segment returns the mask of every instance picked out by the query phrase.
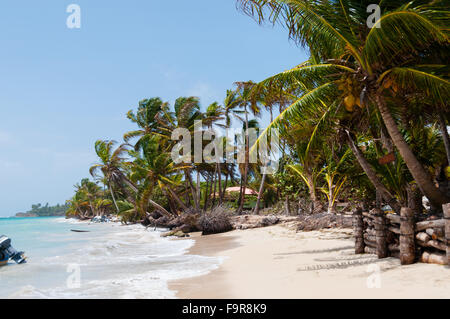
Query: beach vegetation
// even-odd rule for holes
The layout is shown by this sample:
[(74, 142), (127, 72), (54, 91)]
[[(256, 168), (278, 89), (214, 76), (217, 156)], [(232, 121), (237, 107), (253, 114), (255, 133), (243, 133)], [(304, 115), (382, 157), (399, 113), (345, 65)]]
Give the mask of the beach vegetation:
[[(370, 1), (238, 0), (238, 8), (261, 23), (282, 25), (291, 39), (309, 52), (309, 58), (286, 70), (258, 82), (238, 81), (224, 95), (224, 100), (203, 107), (198, 97), (180, 97), (172, 104), (156, 96), (139, 101), (136, 110), (131, 110), (125, 115), (137, 128), (125, 133), (121, 143), (100, 140), (94, 143), (99, 162), (89, 169), (95, 182), (83, 180), (76, 188), (76, 193), (69, 203), (68, 214), (84, 218), (98, 214), (119, 214), (123, 221), (159, 225), (158, 219), (163, 218), (174, 227), (183, 227), (183, 216), (197, 216), (195, 227), (207, 234), (229, 229), (229, 215), (256, 214), (269, 207), (280, 207), (279, 213), (294, 214), (336, 214), (344, 202), (346, 209), (387, 205), (395, 212), (408, 205), (411, 196), (425, 196), (431, 204), (431, 213), (439, 214), (441, 205), (450, 201), (449, 163), (450, 159), (450, 142), (448, 134), (450, 89), (449, 68), (448, 10), (442, 1), (389, 1), (380, 3), (380, 19), (368, 24)], [(239, 139), (245, 140), (228, 161), (224, 154), (209, 162), (194, 160), (196, 136), (212, 130), (230, 128), (236, 123), (243, 129), (240, 137), (220, 136), (221, 145), (225, 151)], [(270, 174), (260, 169), (264, 163), (250, 160), (264, 140), (272, 134), (272, 129), (279, 133), (279, 144), (268, 149), (272, 153), (278, 152), (276, 171)], [(183, 127), (190, 135), (191, 149), (189, 161), (175, 162), (171, 154), (178, 141), (172, 140), (172, 132)], [(260, 128), (261, 117), (270, 118), (269, 126), (260, 129), (256, 141), (252, 141), (247, 133), (253, 128)], [(226, 191), (231, 187), (238, 187), (239, 191), (231, 194)], [(421, 205), (416, 213), (426, 213), (427, 207)], [(202, 148), (208, 147), (210, 140), (201, 140)], [(238, 153), (243, 154), (243, 161), (237, 161)]]

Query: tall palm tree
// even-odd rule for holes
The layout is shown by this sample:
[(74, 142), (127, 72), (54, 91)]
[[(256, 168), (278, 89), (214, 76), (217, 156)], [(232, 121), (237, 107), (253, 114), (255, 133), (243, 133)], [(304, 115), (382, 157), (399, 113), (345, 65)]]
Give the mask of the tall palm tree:
[(140, 149), (142, 143), (147, 139), (154, 134), (159, 133), (158, 126), (158, 119), (163, 116), (164, 111), (168, 109), (168, 103), (163, 101), (157, 97), (153, 97), (155, 98), (145, 99), (140, 101), (137, 110), (135, 114), (131, 109), (127, 114), (127, 118), (138, 126), (140, 128), (137, 130), (131, 131), (124, 134), (124, 140), (127, 144), (132, 138), (139, 138), (135, 144), (135, 149), (138, 150)]
[(244, 168), (241, 174), (241, 183), (239, 201), (239, 207), (237, 211), (238, 213), (242, 212), (245, 199), (245, 192), (246, 192), (249, 164), (249, 112), (256, 116), (260, 111), (256, 95), (252, 94), (252, 90), (255, 86), (255, 82), (249, 81), (245, 82), (236, 82), (237, 89), (233, 92), (227, 92), (227, 96), (225, 100), (225, 112), (227, 125), (229, 126), (231, 119), (231, 114), (243, 123), (245, 132), (244, 141)]
[[(203, 115), (200, 109), (200, 103), (199, 98), (190, 96), (192, 97), (181, 97), (176, 100), (174, 106), (174, 112), (166, 111), (164, 117), (159, 122), (159, 128), (166, 141), (168, 141), (169, 145), (173, 146), (175, 142), (171, 140), (171, 135), (174, 130), (178, 128), (184, 128), (189, 130), (191, 136), (194, 140), (195, 122), (203, 119)], [(195, 209), (198, 211), (200, 207), (200, 200), (197, 189), (194, 185), (192, 178), (192, 174), (194, 167), (193, 165), (182, 164), (185, 169), (184, 171), (185, 179), (191, 191), (191, 195), (193, 200)], [(190, 153), (194, 155), (193, 146)], [(194, 143), (190, 144), (194, 146)]]
[(113, 201), (116, 208), (117, 212), (119, 212), (119, 208), (117, 204), (116, 199), (114, 194), (113, 185), (118, 185), (122, 184), (123, 174), (120, 169), (125, 159), (125, 155), (128, 151), (126, 145), (121, 145), (114, 149), (114, 147), (118, 142), (110, 140), (112, 141), (97, 140), (95, 144), (95, 151), (101, 162), (92, 166), (89, 170), (90, 174), (95, 178), (98, 177), (97, 174), (100, 169), (105, 179)]
[[(224, 127), (226, 126), (219, 122), (225, 119), (224, 114), (224, 108), (219, 103), (215, 102), (209, 106), (203, 116), (203, 124), (207, 126), (209, 130), (216, 134), (218, 133), (214, 130), (214, 126)], [(223, 197), (222, 188), (222, 158), (219, 158), (217, 153), (215, 154), (216, 160), (216, 168), (218, 179), (217, 177), (218, 185), (219, 201), (219, 205), (222, 204)], [(216, 180), (214, 180), (214, 186), (212, 206), (214, 206), (216, 197)], [(224, 146), (219, 144), (218, 147), (222, 147), (222, 152)], [(223, 144), (223, 138), (221, 143)], [(217, 139), (217, 136), (214, 137)]]
[[(143, 218), (147, 210), (148, 203), (159, 210), (161, 209), (151, 202), (151, 196), (155, 187), (159, 188), (163, 194), (165, 194), (171, 206), (175, 207), (172, 202), (174, 201), (186, 212), (188, 208), (179, 197), (175, 189), (179, 187), (181, 182), (181, 175), (179, 174), (185, 167), (175, 165), (171, 158), (170, 153), (162, 148), (160, 141), (163, 138), (159, 136), (153, 136), (141, 145), (142, 149), (142, 153), (132, 152), (135, 159), (131, 165), (131, 171), (130, 180), (136, 185), (137, 191), (137, 205)], [(172, 215), (177, 216), (177, 211), (173, 208)]]
[[(256, 85), (252, 90), (252, 95), (254, 95), (256, 100), (267, 110), (269, 111), (270, 117), (270, 122), (273, 122), (273, 109), (277, 104), (282, 111), (288, 104), (292, 103), (292, 98), (293, 96), (291, 91), (292, 87), (284, 87), (284, 84), (279, 82), (273, 82), (266, 85)], [(262, 176), (257, 199), (256, 205), (254, 210), (254, 214), (259, 214), (260, 204), (261, 199), (264, 191), (264, 187), (267, 175), (266, 173), (263, 173)]]

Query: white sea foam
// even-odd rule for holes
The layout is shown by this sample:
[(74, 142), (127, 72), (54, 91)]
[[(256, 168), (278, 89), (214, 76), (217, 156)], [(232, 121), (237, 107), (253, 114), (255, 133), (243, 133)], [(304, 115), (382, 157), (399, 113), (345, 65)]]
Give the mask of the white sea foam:
[[(53, 240), (59, 243), (58, 247), (51, 250), (51, 254), (45, 249), (43, 256), (33, 257), (25, 267), (10, 265), (6, 270), (0, 269), (0, 276), (7, 279), (5, 283), (10, 286), (15, 286), (6, 297), (15, 298), (174, 298), (176, 293), (168, 289), (168, 281), (183, 278), (198, 276), (206, 273), (218, 267), (221, 262), (220, 258), (191, 255), (185, 254), (194, 243), (194, 240), (173, 240), (160, 237), (160, 231), (147, 230), (140, 225), (124, 226), (118, 224), (90, 225), (85, 224), (90, 233), (73, 233), (69, 231), (58, 233), (49, 234), (48, 244)], [(81, 279), (80, 288), (68, 288), (66, 282), (71, 273), (67, 273), (67, 265), (79, 265)], [(67, 222), (63, 219), (57, 219), (56, 223)], [(0, 298), (3, 292), (0, 287)]]

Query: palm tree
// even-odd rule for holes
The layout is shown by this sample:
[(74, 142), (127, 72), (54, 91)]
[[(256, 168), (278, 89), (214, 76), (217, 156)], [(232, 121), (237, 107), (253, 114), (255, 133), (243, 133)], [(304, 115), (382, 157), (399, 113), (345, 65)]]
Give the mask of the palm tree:
[[(258, 114), (260, 110), (257, 104), (257, 100), (256, 95), (252, 94), (252, 90), (255, 86), (255, 83), (251, 81), (245, 82), (236, 82), (237, 89), (234, 91), (227, 91), (227, 96), (225, 100), (225, 113), (227, 126), (229, 127), (231, 120), (231, 114), (243, 123), (245, 132), (244, 143), (245, 144), (244, 167), (243, 172), (241, 172), (241, 182), (238, 213), (242, 212), (245, 199), (245, 195), (247, 183), (247, 179), (249, 164), (249, 110), (254, 115)], [(244, 113), (244, 117), (240, 116)]]
[(179, 197), (174, 189), (179, 187), (181, 182), (181, 175), (177, 173), (186, 167), (176, 165), (171, 159), (170, 153), (161, 148), (161, 142), (162, 137), (158, 136), (153, 136), (141, 144), (142, 153), (132, 152), (135, 159), (131, 165), (131, 172), (130, 179), (136, 187), (137, 195), (137, 205), (142, 216), (143, 217), (147, 211), (148, 202), (157, 209), (161, 210), (160, 205), (156, 206), (154, 202), (150, 199), (155, 187), (159, 188), (164, 195), (168, 198), (169, 204), (173, 207), (171, 216), (177, 216), (177, 211), (172, 201), (174, 201), (186, 212), (188, 208)]
[[(270, 122), (273, 122), (273, 110), (274, 106), (278, 104), (281, 111), (288, 105), (292, 102), (292, 96), (289, 87), (285, 88), (283, 83), (277, 82), (273, 82), (266, 85), (256, 85), (252, 90), (252, 95), (254, 95), (257, 101), (264, 106), (265, 109), (269, 111), (270, 117)], [(256, 205), (254, 210), (254, 214), (259, 215), (260, 203), (264, 189), (264, 185), (266, 180), (267, 174), (263, 173), (259, 189)]]
[[(174, 130), (178, 128), (184, 128), (190, 131), (191, 138), (194, 136), (195, 122), (203, 119), (203, 115), (200, 109), (200, 100), (196, 97), (180, 97), (175, 101), (174, 108), (174, 112), (165, 111), (164, 115), (159, 121), (159, 129), (166, 142), (171, 146), (175, 145), (175, 142), (171, 140), (171, 135)], [(191, 191), (195, 209), (198, 211), (200, 206), (200, 200), (197, 194), (197, 190), (193, 183), (192, 177), (193, 165), (188, 165), (184, 164), (185, 179)], [(194, 146), (194, 143), (190, 144)]]
[(155, 98), (145, 99), (139, 102), (138, 108), (135, 114), (131, 109), (127, 114), (127, 118), (137, 125), (140, 128), (137, 130), (128, 132), (124, 134), (124, 140), (127, 144), (132, 138), (140, 137), (135, 144), (135, 149), (138, 150), (140, 149), (142, 143), (152, 135), (159, 133), (158, 126), (158, 119), (163, 116), (164, 111), (168, 109), (168, 102), (163, 102), (160, 98), (156, 97)]
[[(224, 119), (225, 119), (224, 114), (224, 108), (216, 102), (209, 105), (206, 111), (203, 115), (203, 124), (207, 126), (209, 130), (216, 134), (218, 133), (212, 129), (214, 125), (221, 127), (225, 125), (218, 123)], [(219, 158), (217, 153), (215, 153), (216, 161), (216, 168), (218, 179), (219, 204), (222, 204), (222, 198), (223, 200), (222, 191), (222, 179), (221, 181), (222, 173), (222, 158)], [(214, 187), (213, 196), (212, 207), (214, 207), (216, 196), (216, 180), (214, 180)], [(223, 144), (224, 140), (222, 138), (222, 144), (219, 143), (218, 147), (222, 147), (223, 151)]]
[(97, 140), (95, 144), (95, 151), (101, 162), (92, 166), (89, 170), (90, 174), (95, 178), (98, 177), (97, 173), (99, 169), (101, 171), (105, 179), (113, 201), (116, 208), (117, 212), (119, 212), (119, 208), (117, 204), (116, 199), (114, 194), (113, 185), (121, 185), (123, 178), (123, 174), (120, 169), (125, 159), (124, 155), (128, 152), (126, 145), (121, 145), (114, 150), (114, 146), (118, 143), (115, 141), (111, 141)]
[(103, 193), (101, 189), (96, 183), (90, 181), (86, 178), (81, 180), (80, 184), (75, 185), (76, 192), (72, 199), (68, 201), (69, 206), (68, 215), (74, 215), (78, 216), (83, 219), (89, 218), (95, 216), (98, 212), (96, 203), (98, 199), (103, 197)]
[(301, 112), (306, 106), (323, 102), (344, 105), (348, 113), (360, 113), (364, 109), (376, 107), (393, 142), (422, 192), (437, 206), (450, 201), (433, 183), (430, 175), (418, 160), (405, 140), (390, 109), (392, 103), (398, 103), (404, 90), (412, 90), (441, 101), (443, 106), (448, 99), (450, 90), (450, 82), (441, 74), (435, 73), (444, 63), (436, 64), (431, 47), (444, 48), (449, 43), (442, 17), (446, 13), (440, 8), (418, 2), (403, 3), (397, 2), (382, 3), (382, 15), (375, 26), (382, 24), (381, 28), (374, 27), (369, 29), (366, 24), (367, 15), (365, 11), (369, 3), (349, 0), (338, 3), (331, 1), (277, 0), (273, 1), (257, 0), (240, 0), (242, 7), (245, 11), (262, 19), (269, 15), (274, 21), (283, 22), (287, 25), (291, 37), (309, 47), (311, 54), (310, 61), (300, 66), (270, 78), (270, 81), (293, 79), (305, 88), (305, 93), (274, 121), (286, 118), (290, 114)]

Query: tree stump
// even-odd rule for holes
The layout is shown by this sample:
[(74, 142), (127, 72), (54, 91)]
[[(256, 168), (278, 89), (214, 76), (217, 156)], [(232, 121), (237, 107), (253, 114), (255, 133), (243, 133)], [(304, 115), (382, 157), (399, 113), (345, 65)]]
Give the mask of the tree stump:
[(445, 222), (445, 236), (446, 252), (447, 266), (450, 267), (450, 203), (448, 203), (443, 205), (443, 209)]
[(362, 209), (358, 208), (354, 210), (353, 215), (353, 225), (354, 229), (355, 245), (355, 254), (363, 254), (365, 246), (364, 241), (364, 224), (363, 220)]
[(402, 207), (401, 210), (400, 236), (400, 260), (402, 265), (406, 265), (414, 263), (415, 257), (415, 245), (414, 212), (412, 208)]
[(379, 259), (388, 257), (388, 253), (386, 237), (386, 221), (384, 213), (382, 210), (376, 208), (371, 211), (371, 214), (375, 215), (374, 216), (374, 221), (376, 236), (376, 243), (377, 247), (376, 248), (377, 255)]

